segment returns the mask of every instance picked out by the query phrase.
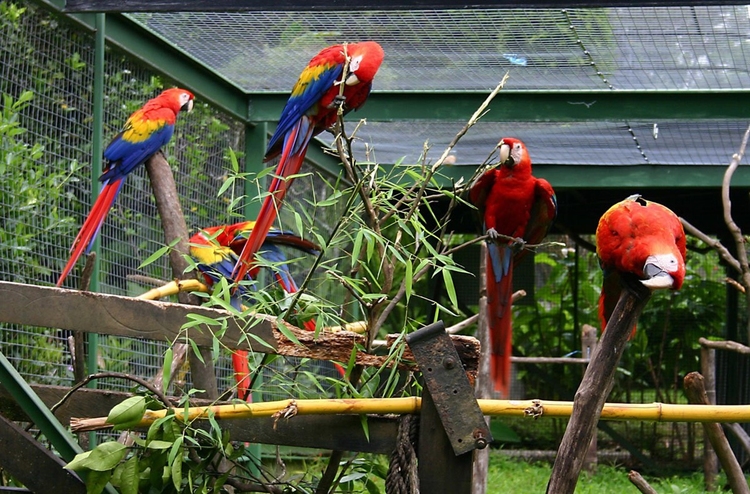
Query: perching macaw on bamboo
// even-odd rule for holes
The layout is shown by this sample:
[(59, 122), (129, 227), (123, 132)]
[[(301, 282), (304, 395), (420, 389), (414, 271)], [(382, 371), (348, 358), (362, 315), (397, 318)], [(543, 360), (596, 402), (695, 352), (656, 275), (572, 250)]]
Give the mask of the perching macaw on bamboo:
[[(686, 249), (686, 237), (680, 220), (671, 210), (660, 204), (644, 200), (636, 194), (616, 204), (607, 210), (601, 218), (596, 231), (597, 253), (605, 276), (599, 302), (599, 314), (603, 331), (620, 297), (622, 287), (620, 278), (626, 273), (632, 274), (650, 289), (679, 289), (682, 285), (685, 275)], [(635, 335), (636, 330), (634, 326), (631, 338)]]
[[(243, 250), (231, 278), (239, 281), (249, 269), (254, 256), (263, 242), (281, 207), (286, 191), (293, 181), (293, 176), (299, 172), (310, 141), (314, 136), (329, 128), (336, 122), (338, 109), (342, 106), (344, 114), (362, 107), (370, 93), (372, 82), (384, 58), (383, 48), (372, 40), (358, 43), (331, 46), (320, 51), (309, 63), (292, 89), (291, 95), (283, 110), (276, 130), (268, 144), (264, 162), (280, 156), (276, 172), (257, 218), (257, 224)], [(347, 74), (343, 73), (347, 55), (349, 59)], [(344, 86), (341, 94), (341, 80)]]
[[(488, 252), (487, 272), (488, 320), (490, 338), (491, 374), (495, 389), (505, 397), (509, 396), (512, 344), (511, 304), (513, 267), (524, 255), (523, 245), (527, 243), (538, 244), (546, 235), (556, 215), (557, 209), (556, 197), (550, 184), (544, 179), (535, 178), (532, 174), (532, 166), (528, 151), (523, 142), (514, 138), (503, 138), (498, 145), (500, 158), (498, 165), (482, 174), (470, 189), (470, 200), (479, 210), (483, 217), (484, 229), (490, 237), (487, 242)], [(516, 240), (499, 239), (499, 235), (510, 237)]]
[[(190, 254), (198, 263), (198, 267), (206, 283), (211, 286), (222, 277), (229, 278), (236, 263), (237, 258), (255, 225), (252, 220), (228, 225), (216, 226), (203, 229), (190, 238)], [(286, 263), (287, 260), (279, 246), (289, 246), (309, 254), (317, 254), (319, 247), (309, 241), (300, 238), (289, 232), (271, 229), (259, 252), (266, 261), (276, 265), (273, 269), (273, 273), (283, 290), (288, 294), (296, 293), (298, 289)], [(238, 350), (232, 353), (233, 366), (238, 386), (238, 398), (245, 400), (249, 397), (249, 389), (250, 371), (248, 363), (248, 351)], [(242, 289), (239, 296), (233, 295), (229, 301), (235, 309), (241, 310), (242, 297), (248, 296), (246, 290)], [(256, 266), (245, 275), (245, 280), (255, 279), (260, 268)], [(309, 320), (304, 323), (305, 328), (315, 332), (315, 320)]]
[(60, 287), (83, 252), (89, 253), (104, 221), (123, 185), (125, 177), (137, 167), (142, 164), (163, 147), (172, 137), (177, 114), (181, 111), (192, 111), (194, 95), (185, 89), (173, 88), (164, 91), (158, 96), (148, 101), (128, 118), (122, 130), (105, 149), (103, 155), (106, 161), (103, 174), (98, 178), (103, 184), (100, 192), (89, 214), (75, 239), (71, 248), (71, 255), (56, 284)]

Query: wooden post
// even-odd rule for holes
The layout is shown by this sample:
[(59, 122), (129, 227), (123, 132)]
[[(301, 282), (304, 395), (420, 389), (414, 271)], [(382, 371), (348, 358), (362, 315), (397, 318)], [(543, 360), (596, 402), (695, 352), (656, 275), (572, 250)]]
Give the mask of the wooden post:
[[(478, 309), (477, 334), (480, 344), (480, 348), (484, 350), (480, 354), (478, 371), (475, 383), (475, 394), (478, 399), (492, 398), (492, 381), (490, 377), (490, 351), (489, 330), (487, 324), (486, 262), (487, 256), (487, 248), (486, 243), (482, 241), (480, 249), (480, 260), (478, 277), (479, 285), (479, 305)], [(487, 485), (487, 477), (489, 465), (489, 456), (490, 448), (474, 450), (474, 457), (472, 481), (472, 494), (485, 494)], [(490, 422), (490, 417), (485, 417), (488, 426)]]
[[(582, 330), (581, 338), (582, 350), (582, 358), (591, 359), (596, 350), (598, 343), (598, 331), (596, 327), (584, 323)], [(598, 461), (597, 450), (597, 435), (595, 429), (592, 439), (584, 460), (583, 469), (591, 474), (596, 471)]]
[(598, 350), (594, 353), (575, 396), (572, 414), (556, 456), (546, 493), (555, 494), (573, 494), (583, 464), (605, 402), (613, 386), (617, 367), (633, 327), (651, 295), (651, 291), (636, 279), (623, 276), (623, 287), (620, 298), (610, 318), (599, 344)]
[[(703, 423), (704, 430), (708, 436), (712, 446), (718, 457), (722, 467), (726, 473), (728, 482), (734, 494), (750, 494), (750, 488), (745, 478), (742, 470), (735, 456), (721, 427), (718, 423)], [(684, 387), (689, 403), (693, 404), (706, 405), (710, 404), (706, 391), (703, 377), (698, 372), (692, 372), (684, 377)]]
[(420, 416), (420, 423), (418, 453), (418, 464), (419, 488), (421, 493), (437, 493), (470, 494), (472, 487), (472, 469), (473, 451), (456, 456), (441, 421), (430, 393), (425, 386), (423, 392)]
[[(146, 161), (146, 168), (152, 186), (157, 207), (161, 220), (167, 245), (176, 239), (180, 239), (169, 254), (173, 278), (184, 279), (189, 275), (185, 273), (189, 263), (182, 256), (189, 254), (188, 233), (171, 168), (162, 153), (157, 153)], [(210, 348), (199, 348), (200, 358), (190, 350), (189, 355), (192, 379), (194, 387), (203, 390), (202, 397), (212, 399), (218, 399), (218, 389), (213, 364), (213, 360)], [(188, 294), (181, 292), (178, 296), (180, 303), (197, 305), (195, 299)]]
[[(712, 492), (717, 490), (718, 486), (718, 458), (711, 445), (708, 435), (704, 429), (703, 436), (703, 441), (704, 447), (703, 456), (704, 484), (706, 491)], [(715, 350), (701, 345), (701, 372), (704, 376), (706, 392), (707, 397), (710, 404), (716, 404), (715, 363)]]

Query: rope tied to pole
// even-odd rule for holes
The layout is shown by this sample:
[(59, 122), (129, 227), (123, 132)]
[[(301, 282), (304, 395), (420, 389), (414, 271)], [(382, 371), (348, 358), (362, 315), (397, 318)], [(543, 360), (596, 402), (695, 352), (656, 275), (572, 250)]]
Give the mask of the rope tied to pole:
[(417, 471), (417, 453), (416, 448), (419, 432), (419, 415), (407, 414), (400, 416), (396, 447), (390, 457), (389, 468), (385, 484), (387, 494), (419, 494), (419, 485)]

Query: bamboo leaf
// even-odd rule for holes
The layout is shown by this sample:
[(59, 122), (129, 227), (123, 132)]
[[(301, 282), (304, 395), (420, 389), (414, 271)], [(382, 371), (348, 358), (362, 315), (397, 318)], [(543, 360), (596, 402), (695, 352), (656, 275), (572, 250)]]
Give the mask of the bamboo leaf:
[(452, 278), (451, 272), (447, 269), (442, 269), (443, 278), (446, 290), (452, 306), (453, 308), (457, 308), (458, 306), (457, 296)]

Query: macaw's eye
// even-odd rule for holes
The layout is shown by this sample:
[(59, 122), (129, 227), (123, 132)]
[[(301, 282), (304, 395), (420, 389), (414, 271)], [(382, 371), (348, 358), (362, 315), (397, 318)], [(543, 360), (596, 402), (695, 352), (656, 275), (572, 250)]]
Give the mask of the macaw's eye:
[(349, 69), (352, 73), (353, 72), (358, 70), (362, 60), (362, 55), (358, 55), (360, 56), (352, 57), (349, 64)]

